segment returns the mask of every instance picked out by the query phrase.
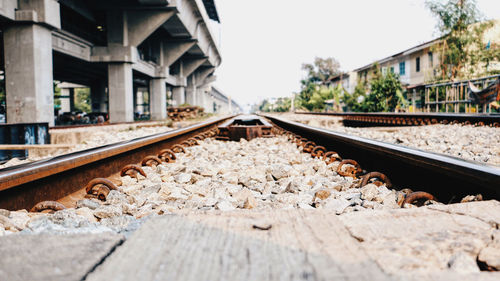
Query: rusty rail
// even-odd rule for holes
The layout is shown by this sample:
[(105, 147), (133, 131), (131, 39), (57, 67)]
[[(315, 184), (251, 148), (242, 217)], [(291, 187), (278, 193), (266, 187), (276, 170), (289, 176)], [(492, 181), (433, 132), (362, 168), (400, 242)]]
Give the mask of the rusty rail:
[(297, 114), (321, 115), (330, 116), (338, 116), (343, 118), (343, 122), (345, 126), (356, 127), (383, 126), (415, 126), (437, 124), (458, 124), (484, 126), (500, 127), (500, 114), (458, 114), (448, 113), (444, 114), (438, 113), (387, 113), (383, 112), (371, 113), (344, 112), (340, 113), (320, 112), (294, 112)]
[(303, 124), (283, 119), (279, 117), (264, 115), (276, 125), (297, 135), (296, 140), (305, 142), (298, 137), (307, 137), (308, 140), (324, 147), (326, 151), (334, 151), (338, 153), (340, 159), (354, 159), (366, 171), (376, 171), (388, 176), (393, 186), (418, 190), (426, 191), (432, 194), (438, 194), (441, 202), (454, 202), (467, 195), (480, 193), (487, 199), (500, 199), (500, 169), (487, 165), (439, 154), (427, 152), (402, 146), (396, 145), (308, 126)]
[(200, 133), (217, 127), (217, 125), (234, 116), (227, 116), (215, 120), (198, 123), (184, 128), (99, 147), (59, 156), (49, 159), (10, 167), (0, 170), (0, 208), (11, 209), (28, 209), (42, 201), (59, 199), (83, 188), (94, 178), (105, 178), (120, 172), (122, 168), (128, 164), (135, 163), (140, 164), (145, 157), (151, 155), (156, 155), (163, 149), (167, 149)]

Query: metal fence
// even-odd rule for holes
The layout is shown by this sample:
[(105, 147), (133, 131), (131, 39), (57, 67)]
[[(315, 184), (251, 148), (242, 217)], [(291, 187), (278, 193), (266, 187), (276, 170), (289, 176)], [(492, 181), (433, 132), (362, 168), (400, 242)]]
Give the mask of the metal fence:
[(479, 104), (472, 104), (469, 94), (469, 88), (468, 83), (470, 82), (474, 85), (482, 89), (486, 87), (491, 83), (495, 82), (500, 76), (500, 74), (475, 79), (452, 82), (425, 85), (425, 99), (424, 108), (425, 112), (432, 112), (479, 113), (481, 109), (481, 113), (491, 113), (491, 104), (487, 105), (486, 104), (479, 108)]

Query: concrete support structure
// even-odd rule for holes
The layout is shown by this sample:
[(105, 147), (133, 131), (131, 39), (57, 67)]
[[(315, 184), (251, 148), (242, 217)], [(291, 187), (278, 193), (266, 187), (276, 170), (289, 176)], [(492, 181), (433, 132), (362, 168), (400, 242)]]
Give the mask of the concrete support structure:
[(152, 79), (150, 82), (150, 100), (151, 120), (163, 120), (167, 118), (166, 101), (166, 83), (165, 79)]
[[(5, 61), (7, 100), (7, 119), (8, 123), (31, 122), (48, 122), (54, 126), (53, 80), (83, 85), (91, 88), (92, 112), (109, 112), (110, 122), (130, 122), (134, 120), (134, 88), (149, 86), (151, 119), (161, 120), (166, 118), (166, 88), (168, 83), (177, 106), (186, 103), (186, 92), (190, 103), (196, 105), (206, 104), (198, 88), (206, 83), (205, 79), (221, 62), (217, 41), (207, 22), (218, 19), (217, 11), (212, 1), (171, 0), (106, 1), (42, 0), (0, 0), (0, 30), (3, 34)], [(189, 76), (191, 81), (188, 88), (187, 81)]]
[(132, 71), (132, 65), (128, 63), (110, 63), (108, 66), (108, 77), (109, 99), (109, 104), (110, 122), (114, 123), (117, 122), (130, 122), (134, 121), (133, 108), (133, 94)]
[(172, 94), (173, 92), (173, 99), (175, 102), (175, 106), (179, 106), (185, 103), (186, 103), (186, 98), (185, 87), (183, 86), (179, 86), (177, 87), (173, 87)]
[(54, 124), (54, 110), (52, 64), (52, 39), (51, 30), (38, 24), (27, 23), (6, 27), (4, 34), (5, 64), (6, 81), (7, 123), (23, 123), (48, 122), (52, 127)]

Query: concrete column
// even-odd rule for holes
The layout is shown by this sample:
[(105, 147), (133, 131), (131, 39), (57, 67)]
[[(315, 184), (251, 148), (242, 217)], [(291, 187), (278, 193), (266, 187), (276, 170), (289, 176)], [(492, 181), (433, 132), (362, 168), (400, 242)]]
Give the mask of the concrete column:
[(186, 97), (186, 102), (191, 105), (194, 106), (194, 105), (198, 105), (197, 100), (197, 90), (196, 83), (194, 75), (192, 75), (187, 78)]
[(181, 105), (182, 104), (186, 103), (185, 91), (185, 87), (181, 86), (177, 87), (173, 87), (172, 94), (173, 92), (173, 99), (175, 102), (175, 106), (177, 107)]
[(163, 120), (167, 118), (166, 101), (166, 84), (165, 79), (152, 79), (150, 82), (150, 100), (151, 116), (151, 120)]
[(107, 93), (106, 84), (102, 81), (100, 81), (91, 86), (91, 95), (92, 111), (95, 112), (108, 112), (107, 100)]
[(109, 100), (109, 117), (111, 123), (124, 122), (130, 122), (134, 121), (133, 109), (133, 84), (132, 65), (128, 63), (110, 63), (108, 66), (108, 78)]
[(69, 88), (62, 88), (61, 91), (61, 96), (65, 96), (59, 100), (61, 100), (61, 106), (60, 113), (65, 112), (71, 112), (71, 104), (70, 100), (71, 98), (69, 92)]
[(54, 105), (52, 59), (52, 37), (50, 29), (36, 24), (26, 24), (7, 25), (4, 31), (4, 41), (6, 84), (7, 123), (23, 123), (48, 122), (50, 126), (54, 126)]

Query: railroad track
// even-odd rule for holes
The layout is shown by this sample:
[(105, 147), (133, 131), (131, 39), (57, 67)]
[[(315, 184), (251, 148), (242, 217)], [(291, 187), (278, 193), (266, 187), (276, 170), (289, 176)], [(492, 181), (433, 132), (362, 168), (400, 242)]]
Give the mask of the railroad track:
[[(138, 173), (145, 176), (140, 166), (156, 165), (176, 159), (174, 154), (183, 152), (183, 147), (188, 147), (196, 144), (198, 140), (210, 137), (226, 140), (249, 137), (271, 137), (275, 135), (285, 135), (302, 150), (329, 162), (339, 161), (338, 173), (346, 177), (362, 178), (361, 185), (371, 182), (385, 182), (386, 186), (398, 189), (408, 189), (429, 193), (420, 195), (428, 199), (435, 195), (443, 203), (458, 202), (464, 196), (472, 194), (482, 194), (484, 199), (500, 199), (500, 170), (489, 166), (413, 149), (311, 127), (272, 116), (263, 116), (267, 119), (253, 117), (232, 119), (228, 117), (201, 123), (177, 130), (69, 154), (42, 161), (7, 168), (0, 171), (0, 208), (9, 209), (32, 209), (38, 202), (61, 200), (84, 190), (88, 195), (104, 200), (109, 192), (120, 184), (120, 176), (129, 175), (134, 177)], [(32, 210), (61, 208), (55, 203), (45, 203)]]
[(170, 148), (202, 133), (209, 132), (214, 129), (222, 122), (231, 117), (224, 117), (215, 120), (203, 122), (180, 129), (127, 141), (63, 155), (49, 159), (10, 167), (0, 170), (0, 208), (13, 210), (20, 209), (29, 209), (39, 202), (58, 199), (62, 198), (80, 190), (92, 180), (96, 178), (118, 177), (123, 167), (132, 163), (139, 164), (146, 156), (157, 155), (161, 150)]
[(343, 118), (343, 122), (344, 126), (357, 127), (384, 126), (416, 126), (436, 124), (456, 124), (484, 126), (500, 127), (500, 114), (453, 114), (447, 113), (443, 114), (439, 113), (361, 113), (348, 112), (342, 113), (318, 112), (294, 112), (298, 114), (323, 115), (328, 116), (338, 116)]

